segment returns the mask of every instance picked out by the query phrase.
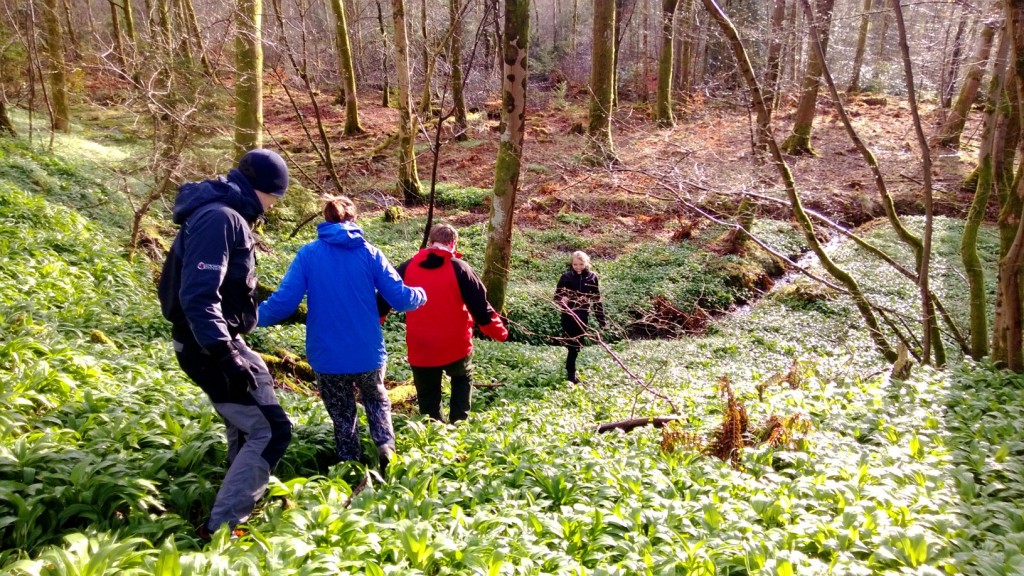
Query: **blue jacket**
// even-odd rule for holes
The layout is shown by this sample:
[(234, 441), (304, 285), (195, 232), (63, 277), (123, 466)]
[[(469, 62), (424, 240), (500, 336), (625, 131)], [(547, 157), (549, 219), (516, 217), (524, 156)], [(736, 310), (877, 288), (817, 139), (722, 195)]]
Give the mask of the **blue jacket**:
[(256, 325), (256, 287), (254, 243), (250, 225), (265, 212), (254, 190), (245, 177), (236, 169), (232, 169), (227, 176), (214, 180), (186, 183), (181, 186), (173, 210), (173, 222), (182, 226), (164, 264), (158, 289), (163, 315), (172, 322), (174, 339), (188, 346), (208, 347), (219, 342), (230, 342), (236, 335), (250, 332)]
[(303, 297), (307, 295), (306, 352), (310, 365), (317, 372), (324, 374), (354, 374), (378, 369), (386, 363), (387, 357), (376, 302), (377, 291), (395, 309), (403, 312), (416, 309), (426, 302), (426, 295), (421, 288), (408, 288), (380, 250), (366, 241), (360, 228), (353, 223), (324, 223), (318, 226), (318, 239), (302, 247), (289, 267), (277, 291), (258, 307), (259, 326), (269, 326), (291, 316)]

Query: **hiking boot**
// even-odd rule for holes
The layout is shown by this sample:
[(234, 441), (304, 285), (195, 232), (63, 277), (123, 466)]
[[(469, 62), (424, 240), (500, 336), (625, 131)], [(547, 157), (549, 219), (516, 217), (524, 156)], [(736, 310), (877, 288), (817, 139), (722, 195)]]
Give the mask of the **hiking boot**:
[(195, 533), (196, 537), (199, 539), (200, 543), (205, 544), (210, 542), (212, 538), (212, 535), (208, 529), (206, 523), (204, 522), (196, 528)]

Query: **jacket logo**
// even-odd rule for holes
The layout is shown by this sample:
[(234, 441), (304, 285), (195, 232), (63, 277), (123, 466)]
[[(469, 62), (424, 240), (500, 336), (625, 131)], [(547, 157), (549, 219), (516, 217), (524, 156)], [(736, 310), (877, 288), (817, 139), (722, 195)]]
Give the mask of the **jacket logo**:
[(196, 265), (199, 270), (208, 270), (219, 271), (223, 269), (223, 266), (215, 264), (211, 264), (200, 262)]

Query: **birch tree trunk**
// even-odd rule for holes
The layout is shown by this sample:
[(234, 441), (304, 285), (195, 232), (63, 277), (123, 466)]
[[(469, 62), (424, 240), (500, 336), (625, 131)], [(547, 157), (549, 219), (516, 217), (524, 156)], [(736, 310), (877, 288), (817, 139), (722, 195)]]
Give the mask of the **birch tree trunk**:
[[(807, 66), (802, 84), (801, 97), (794, 118), (792, 133), (782, 145), (783, 150), (790, 154), (797, 155), (806, 153), (816, 155), (811, 143), (811, 134), (824, 62), (816, 50), (812, 49), (808, 57)], [(818, 0), (816, 10), (816, 22), (809, 22), (808, 33), (820, 37), (823, 51), (827, 54), (827, 48), (834, 0)]]
[(237, 0), (236, 16), (235, 61), (236, 70), (235, 101), (236, 108), (235, 121), (234, 150), (237, 159), (251, 149), (262, 147), (263, 106), (262, 101), (263, 84), (262, 71), (263, 62), (262, 41), (262, 0)]
[(661, 29), (661, 46), (659, 58), (657, 97), (655, 117), (658, 125), (662, 127), (669, 127), (675, 124), (673, 115), (671, 91), (672, 85), (672, 72), (674, 57), (673, 53), (675, 24), (674, 17), (679, 0), (662, 0)]
[(501, 313), (505, 313), (506, 293), (509, 274), (512, 228), (516, 195), (518, 190), (525, 132), (525, 118), (528, 65), (529, 32), (530, 28), (529, 0), (505, 0), (504, 27), (505, 32), (502, 98), (505, 130), (500, 141), (495, 170), (495, 178), (488, 227), (488, 238), (482, 279), (493, 307)]
[(613, 95), (613, 81), (615, 14), (615, 0), (595, 0), (592, 37), (591, 92), (588, 127), (588, 140), (585, 155), (588, 162), (598, 165), (616, 162), (611, 133), (611, 114)]
[(988, 20), (983, 25), (976, 55), (972, 62), (963, 85), (939, 133), (938, 142), (941, 146), (957, 147), (971, 106), (975, 100), (988, 63), (998, 21)]
[(58, 12), (59, 7), (58, 0), (45, 0), (43, 13), (45, 32), (45, 48), (47, 55), (47, 68), (44, 72), (50, 88), (50, 96), (53, 113), (51, 122), (54, 130), (65, 132), (70, 132), (68, 97), (66, 81), (66, 65), (64, 57), (64, 44)]
[(342, 0), (328, 0), (335, 17), (335, 39), (338, 58), (338, 68), (342, 80), (346, 112), (344, 135), (349, 136), (363, 133), (364, 131), (360, 124), (358, 116), (358, 100), (355, 73), (344, 4)]
[(399, 111), (398, 166), (397, 189), (407, 205), (422, 204), (425, 198), (418, 176), (414, 146), (415, 136), (411, 104), (411, 83), (409, 67), (408, 41), (404, 0), (391, 0), (394, 25), (395, 52), (397, 83), (399, 92), (397, 106)]
[(863, 7), (857, 41), (852, 68), (852, 76), (847, 89), (847, 94), (855, 94), (861, 92), (860, 79), (864, 56), (866, 49), (867, 39), (870, 25), (872, 0), (864, 0)]

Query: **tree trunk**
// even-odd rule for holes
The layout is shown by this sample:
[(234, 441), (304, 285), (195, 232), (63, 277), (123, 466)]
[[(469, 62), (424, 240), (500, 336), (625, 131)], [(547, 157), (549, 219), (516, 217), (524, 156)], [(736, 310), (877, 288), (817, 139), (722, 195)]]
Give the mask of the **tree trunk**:
[[(157, 0), (156, 5), (156, 23), (158, 27), (155, 36), (160, 38), (160, 44), (167, 55), (171, 54), (173, 44), (173, 30), (170, 6), (170, 0)], [(240, 3), (247, 0), (236, 0)], [(263, 0), (248, 0), (255, 1), (261, 2)]]
[(216, 73), (206, 51), (206, 47), (195, 11), (192, 0), (180, 0), (183, 12), (182, 16), (185, 22), (190, 35), (194, 40), (199, 52), (201, 65), (204, 72), (212, 78), (216, 79)]
[(952, 53), (950, 58), (948, 67), (945, 68), (944, 78), (944, 82), (940, 87), (940, 105), (942, 109), (949, 109), (952, 103), (952, 99), (960, 66), (963, 59), (963, 50), (965, 37), (968, 26), (969, 14), (969, 10), (962, 10), (956, 33), (954, 39)]
[[(1018, 168), (1018, 177), (1014, 183), (1013, 201), (1017, 206), (1016, 214), (1010, 214), (1009, 202), (1003, 206), (1000, 216), (1000, 232), (1017, 226), (1015, 236), (1005, 255), (1000, 260), (998, 272), (996, 314), (992, 346), (992, 359), (1004, 362), (1009, 369), (1016, 371), (1024, 371), (1024, 352), (1022, 348), (1021, 271), (1024, 264), (1024, 220), (1020, 212), (1023, 178), (1019, 177), (1024, 173), (1024, 159)], [(1013, 73), (1017, 103), (1024, 103), (1024, 9), (1019, 1), (1006, 2), (1007, 27), (1012, 39), (1010, 69)], [(1021, 105), (1016, 111), (1020, 122)]]
[(677, 63), (678, 73), (675, 77), (677, 89), (687, 95), (692, 88), (694, 49), (694, 6), (695, 0), (681, 0), (683, 4), (684, 10), (681, 16), (676, 19), (680, 32), (675, 35), (679, 38), (680, 46), (678, 52)]
[(930, 264), (932, 245), (934, 215), (932, 165), (930, 150), (919, 111), (906, 26), (900, 1), (894, 0), (893, 9), (898, 28), (900, 52), (902, 57), (908, 101), (915, 131), (920, 149), (922, 162), (923, 182), (922, 198), (925, 212), (922, 255), (919, 264), (919, 288), (921, 307), (921, 319), (923, 335), (921, 356), (923, 364), (931, 364), (932, 353), (934, 353), (934, 365), (942, 367), (946, 361), (944, 348), (939, 331), (930, 289)]
[(342, 0), (328, 0), (335, 17), (335, 39), (338, 58), (338, 69), (342, 80), (346, 110), (344, 134), (350, 136), (365, 132), (360, 125), (358, 115), (358, 101), (355, 74), (344, 5)]
[(490, 302), (497, 311), (504, 314), (511, 253), (511, 240), (515, 201), (518, 189), (525, 131), (526, 96), (528, 76), (528, 56), (530, 23), (529, 0), (505, 0), (504, 31), (505, 29), (502, 109), (505, 120), (505, 130), (500, 140), (495, 170), (495, 177), (489, 221), (483, 278)]
[(578, 33), (579, 17), (578, 0), (573, 0), (573, 8), (571, 29), (570, 46), (571, 54), (575, 56), (578, 54), (577, 48), (578, 44)]
[(405, 0), (391, 0), (393, 16), (397, 81), (399, 93), (397, 105), (399, 112), (398, 174), (397, 189), (407, 205), (422, 204), (425, 199), (418, 176), (414, 146), (415, 140), (411, 102), (411, 82), (409, 68), (408, 41), (406, 27)]
[(611, 133), (611, 114), (613, 94), (613, 79), (615, 15), (615, 0), (594, 0), (594, 7), (591, 76), (591, 94), (588, 126), (587, 161), (593, 164), (601, 165), (616, 162)]
[(123, 70), (127, 70), (127, 61), (120, 24), (121, 18), (118, 8), (118, 6), (114, 0), (108, 0), (111, 12), (111, 32), (119, 65)]
[(0, 135), (5, 133), (11, 136), (17, 136), (17, 132), (13, 124), (7, 111), (6, 105), (2, 98), (0, 100)]
[(783, 49), (785, 13), (786, 0), (774, 0), (771, 18), (771, 39), (769, 45), (766, 64), (765, 85), (766, 100), (770, 111), (775, 109), (778, 96), (782, 49)]
[[(807, 66), (802, 84), (801, 97), (794, 118), (793, 132), (782, 145), (783, 150), (790, 154), (797, 155), (806, 153), (817, 155), (811, 145), (811, 135), (822, 71), (824, 64), (817, 50), (811, 49), (808, 57)], [(819, 36), (823, 50), (827, 55), (827, 50), (834, 0), (818, 0), (816, 8), (816, 21), (809, 22), (808, 33)]]
[(380, 0), (375, 0), (380, 34), (382, 39), (382, 62), (381, 66), (382, 82), (382, 94), (381, 105), (386, 108), (390, 106), (390, 90), (388, 64), (389, 46)]
[(71, 10), (68, 0), (63, 0), (62, 5), (65, 22), (65, 29), (71, 44), (73, 59), (77, 61), (81, 59), (82, 53), (80, 42), (72, 17)]
[(431, 111), (432, 92), (431, 87), (434, 64), (434, 59), (430, 57), (432, 51), (427, 28), (427, 0), (421, 0), (421, 16), (420, 20), (421, 28), (422, 53), (423, 69), (423, 86), (420, 100), (419, 113), (424, 118), (429, 118)]
[(877, 53), (873, 70), (875, 84), (878, 86), (878, 90), (882, 92), (886, 91), (884, 72), (888, 66), (888, 52), (887, 48), (888, 34), (891, 16), (891, 10), (888, 3), (893, 0), (880, 0), (880, 6), (876, 6), (878, 12), (878, 16), (881, 20), (879, 29)]
[(236, 108), (235, 121), (234, 150), (236, 158), (240, 158), (244, 153), (252, 149), (262, 147), (263, 106), (262, 101), (263, 84), (262, 71), (263, 62), (262, 41), (262, 0), (237, 0), (235, 51), (236, 80), (235, 91), (235, 104)]
[[(794, 0), (792, 9), (790, 11), (787, 18), (786, 47), (788, 64), (785, 69), (789, 71), (785, 76), (788, 80), (786, 84), (788, 88), (796, 85), (798, 72), (800, 65), (800, 51), (799, 37), (797, 33), (800, 9), (796, 0)], [(776, 92), (775, 98), (777, 106), (781, 99)]]
[(70, 132), (68, 96), (66, 82), (66, 65), (64, 57), (64, 45), (58, 11), (59, 7), (58, 0), (45, 0), (43, 15), (46, 32), (45, 39), (45, 47), (47, 54), (47, 69), (45, 73), (50, 89), (50, 97), (53, 111), (51, 123), (54, 130), (65, 132)]
[(618, 106), (619, 75), (618, 73), (619, 59), (622, 37), (624, 33), (623, 26), (627, 24), (624, 20), (626, 12), (627, 0), (615, 0), (614, 41), (614, 48), (612, 54), (612, 78), (611, 82), (612, 90), (612, 110)]
[(991, 20), (984, 22), (979, 41), (977, 52), (969, 70), (967, 76), (954, 104), (939, 133), (938, 143), (943, 146), (955, 147), (959, 145), (961, 135), (971, 106), (975, 100), (988, 62), (998, 21)]
[(655, 117), (658, 125), (662, 127), (669, 127), (675, 124), (673, 115), (671, 94), (672, 80), (674, 34), (675, 27), (674, 16), (679, 0), (662, 0), (661, 37), (661, 47), (659, 57), (658, 82), (656, 108), (656, 113)]
[(462, 66), (462, 42), (463, 30), (460, 0), (449, 0), (449, 9), (451, 32), (451, 36), (449, 52), (449, 61), (451, 68), (452, 93), (454, 110), (454, 136), (457, 141), (464, 141), (468, 139), (467, 131), (467, 115), (464, 92), (464, 82)]
[(125, 31), (126, 37), (133, 51), (136, 49), (138, 40), (135, 28), (133, 12), (131, 6), (131, 0), (121, 0), (122, 11), (124, 17)]
[(854, 57), (852, 75), (850, 82), (847, 89), (847, 94), (855, 94), (861, 92), (860, 82), (860, 78), (866, 46), (870, 23), (872, 0), (864, 0), (857, 42)]
[(1001, 36), (995, 60), (995, 67), (988, 94), (989, 104), (986, 108), (979, 157), (977, 187), (969, 210), (961, 240), (960, 251), (969, 287), (970, 335), (972, 359), (978, 360), (988, 354), (987, 295), (984, 279), (984, 269), (977, 250), (978, 231), (984, 218), (994, 184), (994, 151), (997, 134), (997, 120), (1003, 103), (1005, 71), (1005, 59), (1009, 44), (1005, 31)]

